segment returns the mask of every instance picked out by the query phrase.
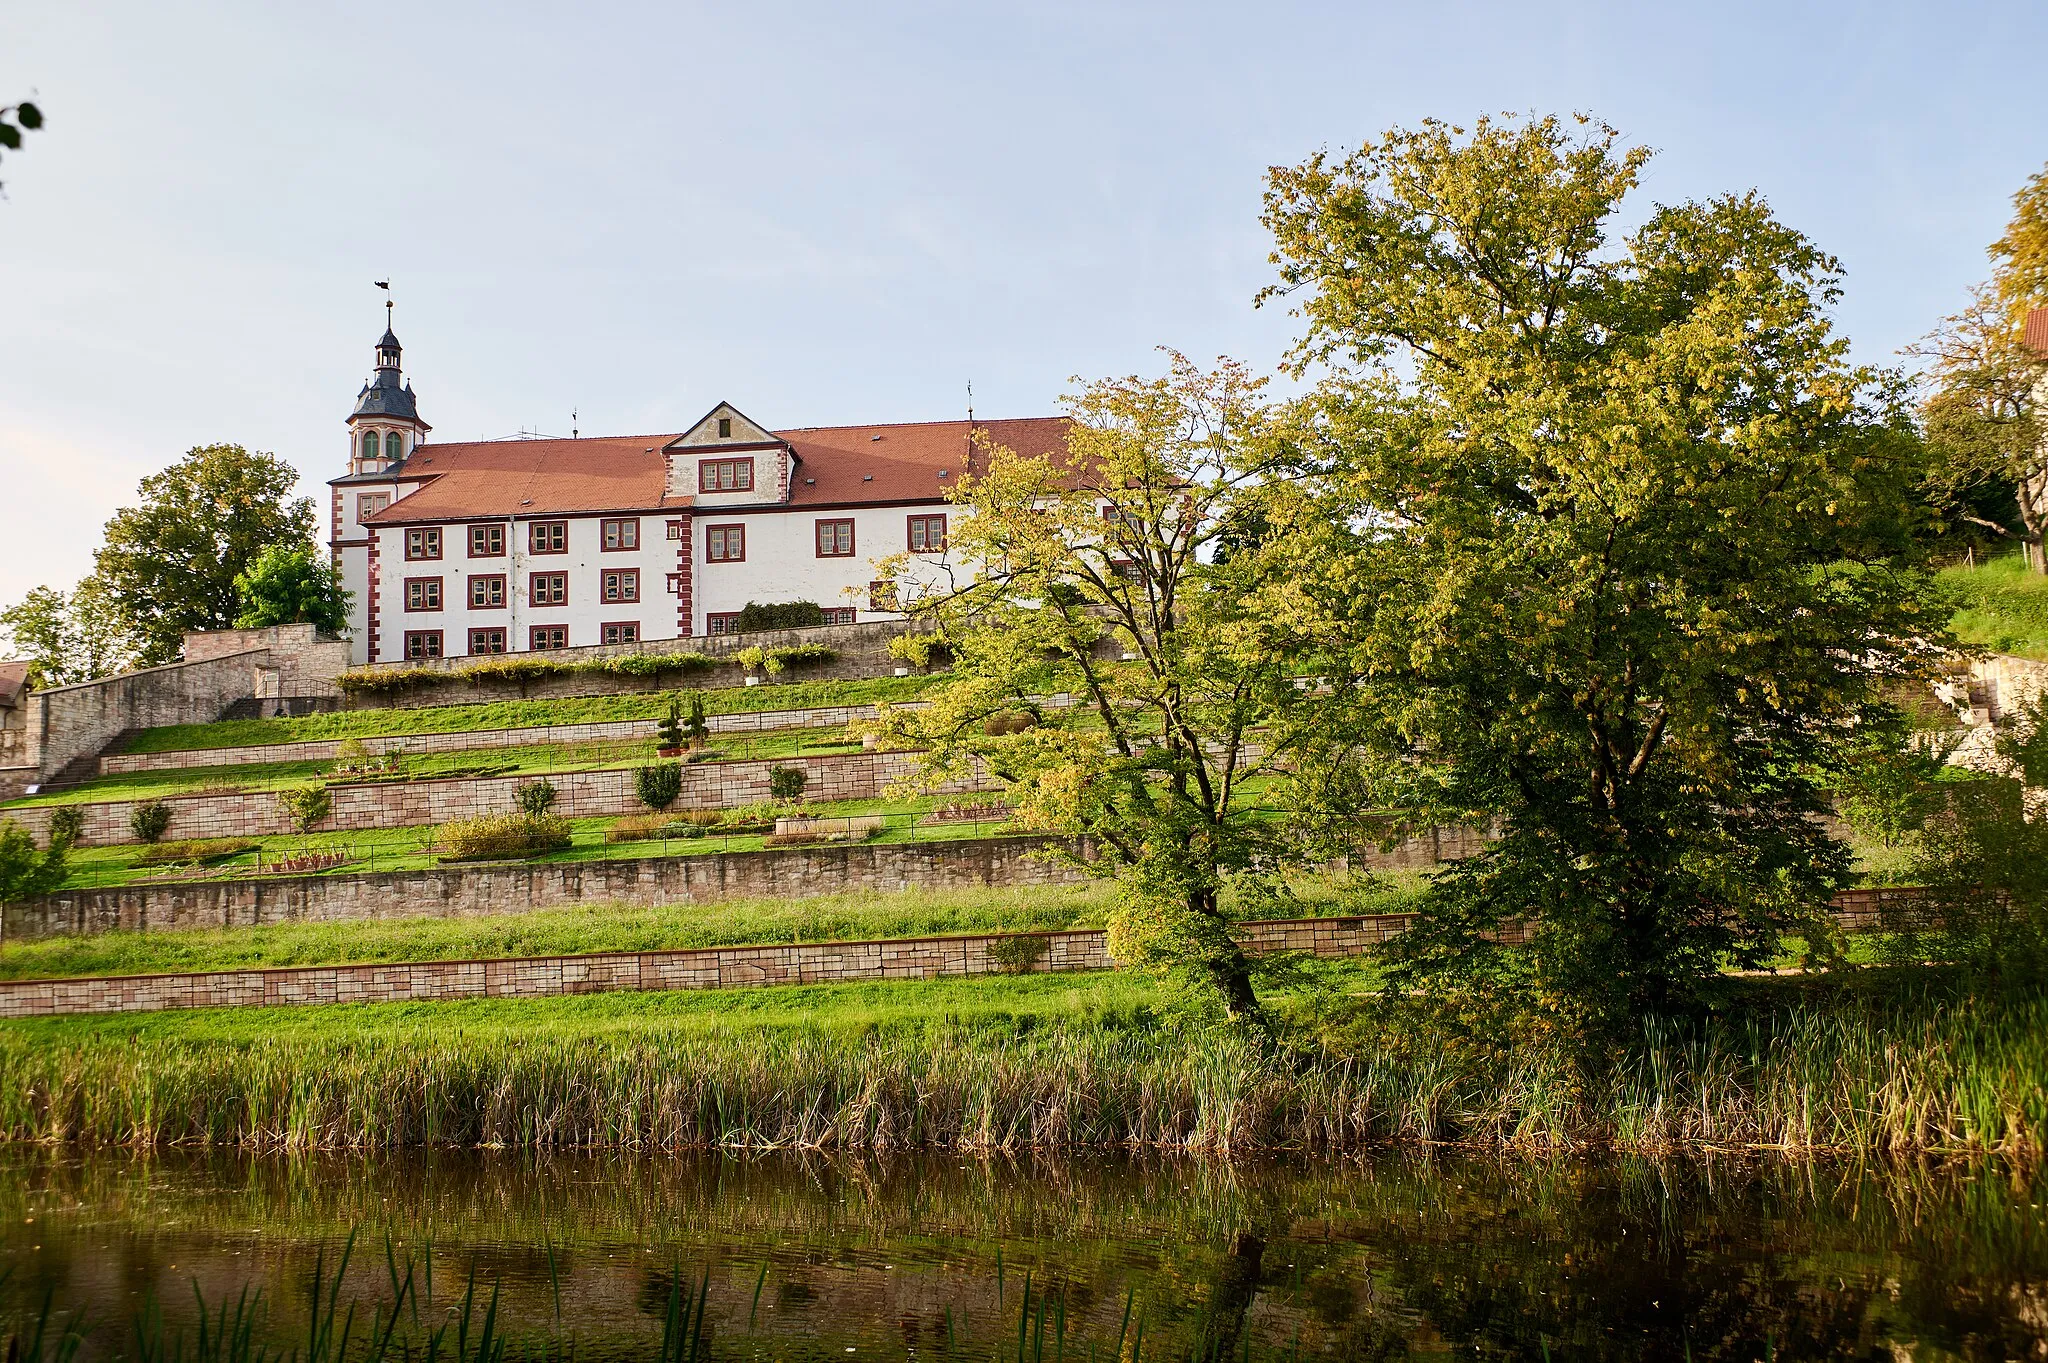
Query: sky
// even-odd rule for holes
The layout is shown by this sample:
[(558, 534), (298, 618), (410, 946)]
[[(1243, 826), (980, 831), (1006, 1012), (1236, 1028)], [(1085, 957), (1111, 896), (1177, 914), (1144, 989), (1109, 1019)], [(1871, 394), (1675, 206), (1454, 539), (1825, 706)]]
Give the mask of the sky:
[(625, 3), (330, 5), (128, 0), (57, 4), (0, 0), (0, 104), (33, 96), (49, 122), (0, 163), (0, 604), (86, 573), (103, 523), (145, 477), (196, 445), (230, 441), (287, 457), (310, 493), (344, 469), (347, 417), (385, 321), (376, 279), (391, 279), (407, 370), (438, 439), (584, 434), (673, 433), (723, 399), (772, 427), (960, 418), (1010, 416), (1052, 413), (1074, 378), (1157, 371), (1159, 346), (1275, 367), (1299, 323), (1252, 301), (1273, 275), (1259, 218), (1265, 170), (1431, 117), (1464, 121), (1481, 112), (1591, 112), (1657, 152), (1641, 192), (1646, 205), (1754, 189), (1846, 267), (1837, 319), (1860, 360), (1881, 364), (1963, 301), (2021, 183), (2048, 160), (2048, 124), (2037, 99), (2048, 4), (1201, 4), (861, 5)]

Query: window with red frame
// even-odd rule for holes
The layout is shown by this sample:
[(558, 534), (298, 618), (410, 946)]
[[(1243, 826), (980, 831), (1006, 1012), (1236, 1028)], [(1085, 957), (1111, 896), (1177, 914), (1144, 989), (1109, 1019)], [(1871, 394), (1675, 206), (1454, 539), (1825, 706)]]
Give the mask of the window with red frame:
[(439, 560), (442, 556), (442, 531), (438, 526), (407, 529), (405, 541), (405, 559), (410, 560)]
[(608, 603), (619, 602), (637, 602), (639, 598), (639, 573), (637, 569), (605, 570), (601, 576), (602, 600)]
[(555, 554), (567, 552), (567, 523), (560, 521), (547, 522), (536, 522), (529, 525), (529, 552), (535, 554)]
[(604, 551), (611, 552), (637, 549), (639, 544), (639, 519), (607, 519), (601, 521), (601, 544)]
[(531, 575), (529, 585), (529, 603), (534, 606), (546, 606), (563, 605), (567, 603), (567, 573), (537, 573)]
[(869, 610), (895, 612), (898, 608), (897, 603), (898, 599), (896, 585), (893, 581), (878, 580), (869, 582)]
[(855, 551), (854, 522), (850, 519), (833, 519), (815, 521), (816, 557), (852, 557)]
[(506, 631), (502, 628), (479, 628), (469, 630), (469, 654), (501, 654), (506, 652)]
[(914, 515), (908, 517), (908, 550), (914, 553), (941, 553), (946, 549), (946, 516), (942, 514)]
[(409, 659), (420, 659), (439, 658), (443, 656), (443, 632), (438, 630), (425, 631), (407, 631), (404, 636), (405, 656)]
[(745, 527), (741, 525), (709, 526), (706, 531), (706, 554), (708, 562), (739, 562), (745, 560)]
[(442, 607), (442, 579), (438, 577), (410, 578), (405, 580), (405, 610), (410, 611), (439, 611)]
[(502, 574), (480, 574), (471, 576), (469, 580), (469, 604), (472, 609), (485, 609), (503, 607), (506, 603), (506, 577)]
[(639, 642), (639, 622), (612, 622), (601, 624), (601, 642), (608, 645), (617, 644), (629, 644)]
[(502, 557), (506, 551), (504, 524), (479, 524), (469, 526), (469, 556), (473, 558)]
[(357, 511), (356, 519), (359, 523), (365, 521), (371, 516), (387, 507), (390, 503), (391, 498), (389, 493), (359, 493), (356, 500)]
[(754, 462), (751, 458), (736, 459), (703, 460), (699, 462), (700, 492), (707, 493), (749, 491), (753, 488)]
[(837, 608), (830, 607), (822, 609), (823, 623), (827, 625), (849, 625), (857, 623), (857, 609), (850, 607)]
[(568, 633), (566, 625), (532, 626), (529, 633), (529, 650), (543, 651), (563, 649), (568, 646), (567, 637)]
[(707, 635), (723, 635), (736, 632), (740, 613), (736, 612), (707, 613), (706, 621)]

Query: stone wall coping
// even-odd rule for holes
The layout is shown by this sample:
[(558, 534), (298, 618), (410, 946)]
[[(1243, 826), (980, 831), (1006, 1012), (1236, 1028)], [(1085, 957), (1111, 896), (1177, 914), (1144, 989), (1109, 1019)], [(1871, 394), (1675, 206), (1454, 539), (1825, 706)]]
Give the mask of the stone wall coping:
[(269, 654), (275, 650), (266, 646), (190, 660), (181, 659), (173, 662), (117, 674), (95, 680), (52, 687), (39, 688), (30, 694), (34, 696), (50, 696), (65, 692), (107, 687), (111, 683), (117, 683), (140, 677), (183, 669), (189, 667)]

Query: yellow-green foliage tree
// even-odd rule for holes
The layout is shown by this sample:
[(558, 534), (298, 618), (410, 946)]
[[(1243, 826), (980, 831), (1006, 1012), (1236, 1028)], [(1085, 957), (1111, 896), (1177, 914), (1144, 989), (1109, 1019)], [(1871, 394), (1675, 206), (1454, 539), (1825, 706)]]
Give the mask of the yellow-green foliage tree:
[[(1850, 366), (1827, 318), (1838, 266), (1749, 193), (1652, 209), (1625, 235), (1616, 220), (1648, 157), (1604, 126), (1548, 118), (1394, 130), (1356, 151), (1273, 172), (1267, 209), (1283, 281), (1308, 323), (1293, 362), (1328, 367), (1302, 424), (1314, 429), (1279, 544), (1292, 559), (1270, 600), (1333, 673), (1319, 731), (1331, 745), (1301, 770), (1329, 774), (1339, 810), (1375, 802), (1414, 823), (1492, 824), (1500, 837), (1432, 882), (1421, 924), (1402, 938), (1396, 983), (1480, 1002), (1511, 997), (1572, 1025), (1608, 1026), (1708, 999), (1724, 965), (1758, 965), (1796, 928), (1818, 930), (1849, 858), (1816, 818), (1859, 725), (1882, 715), (1882, 687), (1933, 666), (1944, 631), (1924, 606), (1903, 507), (1920, 468), (1917, 439), (1884, 376)], [(1509, 951), (1497, 934), (1515, 919), (1534, 926), (1533, 947)]]
[[(1948, 318), (1914, 350), (1928, 365), (1923, 415), (1929, 444), (1937, 457), (1934, 467), (1936, 490), (1945, 495), (1955, 518), (2019, 541), (2027, 563), (2037, 571), (2048, 570), (2042, 539), (2048, 528), (2048, 445), (2039, 408), (2039, 392), (2048, 372), (2048, 356), (2027, 342), (2027, 313), (2048, 306), (2048, 169), (2043, 169), (2014, 194), (2014, 218), (1988, 252), (1993, 264), (1991, 278), (1974, 289), (1964, 310)], [(1978, 514), (1971, 504), (1971, 493), (2002, 488), (2011, 496), (2018, 527)]]
[(1274, 448), (1259, 381), (1234, 362), (1205, 371), (1175, 353), (1166, 377), (1106, 379), (1067, 399), (1074, 422), (1066, 455), (1024, 456), (995, 444), (981, 449), (953, 498), (966, 512), (951, 537), (958, 557), (982, 570), (977, 580), (904, 597), (906, 609), (935, 625), (952, 658), (951, 682), (929, 695), (929, 709), (890, 716), (895, 735), (928, 748), (924, 774), (933, 781), (984, 768), (1004, 785), (1027, 826), (1090, 837), (1101, 854), (1089, 869), (1123, 882), (1110, 945), (1120, 960), (1178, 968), (1214, 986), (1233, 1017), (1260, 1013), (1249, 962), (1232, 937), (1223, 899), (1228, 878), (1274, 865), (1280, 851), (1257, 794), (1286, 756), (1301, 695), (1290, 683), (1287, 643), (1252, 604), (1272, 560), (1270, 547), (1237, 530), (1258, 523)]

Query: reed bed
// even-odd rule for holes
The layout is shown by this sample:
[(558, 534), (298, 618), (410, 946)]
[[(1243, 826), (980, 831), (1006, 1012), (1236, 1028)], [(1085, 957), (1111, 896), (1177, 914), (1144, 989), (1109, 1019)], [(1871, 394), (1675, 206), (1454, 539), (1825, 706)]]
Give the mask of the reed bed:
[(1408, 1142), (1548, 1149), (1603, 1147), (1649, 1153), (1688, 1148), (2039, 1154), (2048, 1106), (2048, 996), (1784, 1006), (1690, 1029), (1654, 1024), (1606, 1076), (1590, 1082), (1563, 1054), (1537, 1050), (1462, 1062), (1451, 1049), (1362, 1043), (1348, 1053), (1290, 1048), (1223, 1027), (1111, 1018), (908, 1029), (669, 1031), (656, 1024), (595, 1034), (433, 1031), (404, 1034), (294, 1032), (236, 1042), (107, 1030), (0, 1032), (0, 1139), (146, 1147), (204, 1145), (266, 1150), (371, 1150), (418, 1146), (546, 1148), (1041, 1151), (1134, 1149), (1227, 1155), (1268, 1150), (1334, 1151)]

